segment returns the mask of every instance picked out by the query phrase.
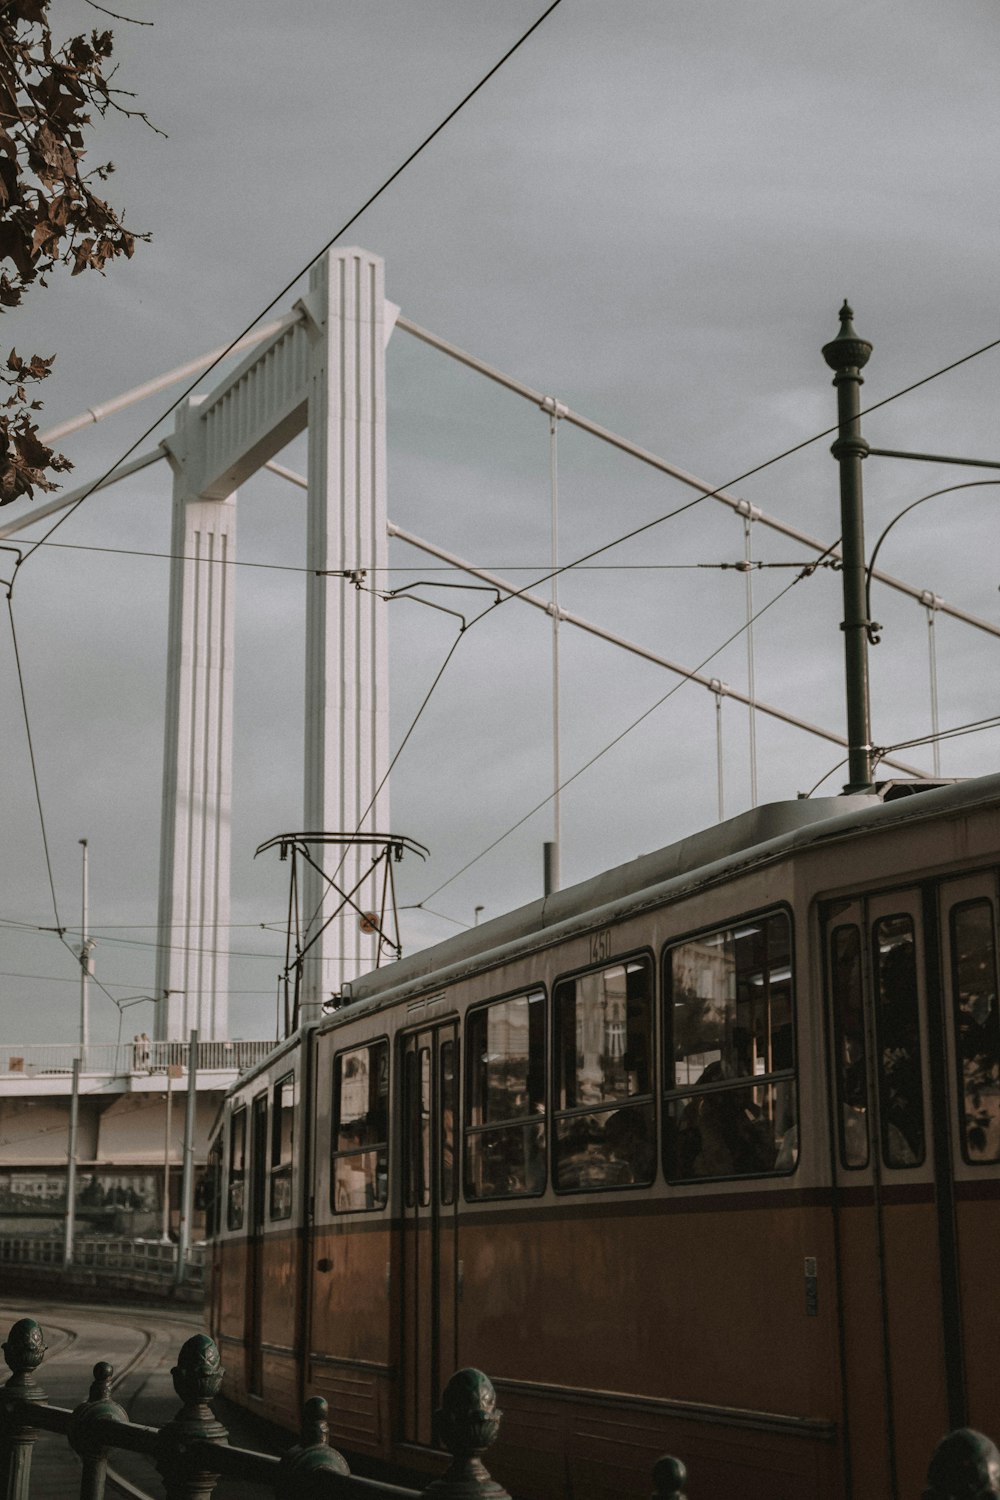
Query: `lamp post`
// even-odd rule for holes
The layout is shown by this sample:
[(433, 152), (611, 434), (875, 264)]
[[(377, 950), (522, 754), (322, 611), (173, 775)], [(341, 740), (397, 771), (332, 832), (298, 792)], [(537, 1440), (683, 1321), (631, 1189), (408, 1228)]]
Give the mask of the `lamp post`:
[[(861, 463), (868, 456), (1000, 470), (1000, 461), (871, 447), (860, 432), (860, 387), (863, 383), (861, 372), (870, 357), (873, 345), (855, 333), (852, 310), (845, 298), (839, 314), (841, 327), (837, 337), (822, 348), (823, 358), (835, 372), (833, 383), (838, 393), (838, 436), (830, 451), (839, 463), (840, 481), (844, 618), (847, 710), (849, 783), (843, 788), (846, 793), (872, 791), (872, 756), (867, 645), (878, 641), (878, 627), (869, 619), (869, 586), (875, 558), (888, 529), (880, 537), (867, 569), (865, 563)], [(939, 494), (968, 486), (956, 485), (932, 493)], [(895, 520), (914, 507), (908, 506)]]
[(79, 1035), (81, 1068), (85, 1063), (85, 1055), (89, 1040), (89, 1005), (88, 986), (91, 964), (91, 954), (94, 944), (87, 936), (88, 918), (88, 840), (84, 837), (78, 841), (82, 848), (82, 904), (80, 962), (81, 969), (80, 980), (80, 1004)]
[(858, 336), (853, 326), (853, 312), (845, 298), (840, 314), (841, 327), (838, 336), (822, 348), (823, 358), (835, 372), (833, 383), (838, 395), (838, 436), (831, 450), (839, 465), (843, 572), (845, 659), (849, 780), (843, 791), (850, 793), (872, 790), (872, 752), (870, 726), (870, 697), (867, 654), (868, 626), (865, 592), (865, 564), (861, 465), (870, 448), (860, 432), (860, 387), (863, 383), (861, 372), (872, 352), (872, 344)]

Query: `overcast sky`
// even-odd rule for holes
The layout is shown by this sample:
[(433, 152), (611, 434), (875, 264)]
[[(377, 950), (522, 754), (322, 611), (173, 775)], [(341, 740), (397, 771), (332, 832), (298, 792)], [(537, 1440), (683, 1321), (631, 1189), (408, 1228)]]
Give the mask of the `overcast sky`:
[[(1000, 17), (994, 0), (619, 0), (566, 0), (346, 237), (385, 257), (387, 294), (414, 321), (715, 485), (724, 485), (833, 423), (836, 397), (821, 355), (846, 294), (873, 349), (862, 396), (873, 404), (998, 337), (1000, 115), (996, 79)], [(109, 196), (153, 241), (105, 276), (57, 277), (5, 320), (8, 346), (59, 357), (45, 391), (44, 429), (237, 336), (545, 8), (534, 0), (304, 0), (158, 4), (131, 0), (129, 13), (154, 26), (115, 25), (119, 80), (166, 135), (117, 119), (96, 131), (90, 160), (115, 159)], [(20, 573), (13, 602), (61, 922), (79, 926), (80, 837), (91, 841), (90, 913), (100, 979), (119, 998), (153, 992), (171, 477), (162, 464), (87, 501)], [(392, 825), (432, 850), (399, 869), (405, 928), (408, 950), (537, 896), (552, 810), (543, 809), (455, 880), (451, 877), (551, 792), (550, 622), (510, 602), (463, 640), (393, 775)], [(301, 825), (305, 497), (265, 474), (239, 494), (239, 560), (284, 565), (238, 575), (231, 1024), (234, 1036), (272, 1035), (288, 868), (252, 852), (267, 837)], [(545, 572), (549, 555), (548, 421), (539, 411), (397, 332), (388, 349), (389, 517), (400, 526), (522, 583)], [(697, 666), (745, 621), (745, 576), (713, 565), (743, 558), (742, 521), (709, 499), (559, 581), (562, 605), (686, 665)], [(714, 697), (686, 684), (563, 793), (564, 884), (711, 824), (718, 812)], [(53, 916), (7, 621), (0, 646), (4, 747), (0, 1000), (6, 1042), (75, 1039), (78, 983), (72, 956), (50, 932)], [(892, 531), (879, 558), (885, 569), (998, 625), (998, 491), (979, 487), (927, 502)], [(754, 627), (759, 698), (843, 733), (839, 575), (821, 570), (792, 588)], [(692, 492), (565, 425), (560, 432), (560, 558), (566, 562), (690, 500)], [(562, 771), (570, 776), (677, 684), (666, 671), (563, 627)], [(1000, 459), (996, 349), (872, 414), (863, 427), (872, 445)], [(918, 604), (878, 589), (872, 603), (886, 633), (872, 656), (874, 741), (887, 746), (930, 732), (927, 614)], [(826, 439), (734, 486), (752, 504), (832, 543), (838, 535), (837, 473)], [(936, 629), (941, 727), (964, 725), (997, 710), (1000, 641), (939, 614)], [(390, 608), (393, 744), (399, 743), (456, 634), (448, 615), (399, 604)], [(840, 790), (837, 747), (757, 718), (759, 800)], [(989, 474), (871, 458), (864, 469), (869, 546), (896, 512), (928, 491)], [(103, 472), (170, 403), (173, 391), (65, 441), (77, 485)], [(750, 805), (747, 714), (724, 704), (726, 815)], [(972, 776), (997, 769), (1000, 735), (993, 730), (944, 743), (941, 773)], [(755, 524), (753, 558), (804, 565), (812, 555)], [(83, 0), (55, 0), (53, 27), (65, 35), (103, 21)], [(705, 670), (745, 690), (748, 652), (741, 636)], [(437, 577), (426, 559), (393, 542), (391, 583)], [(790, 568), (752, 574), (758, 609), (791, 583)], [(91, 1035), (112, 1041), (119, 1012), (95, 993)], [(128, 1009), (123, 1034), (153, 1028), (150, 1005)], [(303, 440), (282, 461), (304, 472)], [(929, 748), (902, 752), (930, 772)]]

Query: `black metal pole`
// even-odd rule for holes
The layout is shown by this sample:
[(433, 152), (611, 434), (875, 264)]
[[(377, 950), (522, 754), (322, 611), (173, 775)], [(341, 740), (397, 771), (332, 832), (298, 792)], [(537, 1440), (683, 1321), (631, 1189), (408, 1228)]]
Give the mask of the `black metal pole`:
[(872, 353), (872, 345), (857, 335), (852, 324), (853, 313), (846, 299), (840, 311), (841, 331), (822, 351), (825, 361), (836, 372), (833, 383), (837, 390), (839, 433), (831, 450), (839, 465), (842, 540), (845, 653), (849, 782), (844, 787), (845, 792), (864, 792), (872, 789), (872, 759), (868, 665), (868, 622), (866, 605), (862, 475), (861, 466), (870, 449), (860, 431), (860, 387), (863, 383), (861, 371)]

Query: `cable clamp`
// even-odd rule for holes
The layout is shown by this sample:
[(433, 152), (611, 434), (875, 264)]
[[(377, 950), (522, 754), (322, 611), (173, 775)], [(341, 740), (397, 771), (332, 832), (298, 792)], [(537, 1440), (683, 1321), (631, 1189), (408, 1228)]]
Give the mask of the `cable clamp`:
[(545, 396), (539, 404), (539, 408), (557, 420), (564, 418), (568, 415), (569, 408), (564, 404), (560, 402), (553, 396)]
[(738, 514), (748, 519), (752, 522), (759, 520), (762, 514), (761, 509), (745, 499), (740, 499), (737, 503), (735, 509)]

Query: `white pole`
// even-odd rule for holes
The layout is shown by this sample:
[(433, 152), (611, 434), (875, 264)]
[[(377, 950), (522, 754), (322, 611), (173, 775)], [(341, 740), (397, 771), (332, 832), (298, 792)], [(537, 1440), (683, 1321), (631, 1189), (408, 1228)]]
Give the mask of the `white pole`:
[(716, 740), (717, 748), (717, 776), (718, 818), (721, 823), (725, 815), (724, 770), (724, 754), (722, 728), (722, 699), (727, 686), (718, 679), (712, 679), (710, 686), (715, 699)]
[(744, 517), (744, 545), (746, 584), (746, 600), (747, 674), (749, 706), (749, 755), (751, 806), (756, 808), (758, 799), (756, 725), (754, 704), (756, 699), (753, 627), (753, 606), (751, 528), (755, 515), (754, 507), (750, 507)]
[(930, 689), (932, 732), (933, 777), (939, 778), (941, 773), (940, 764), (939, 717), (936, 651), (935, 613), (939, 602), (937, 596), (929, 591), (924, 597), (928, 630)]
[(193, 1029), (190, 1034), (188, 1061), (188, 1069), (179, 1232), (175, 1276), (175, 1283), (181, 1285), (185, 1279), (191, 1240), (191, 1222), (193, 1205), (194, 1151), (198, 1040), (199, 1032)]
[(80, 1062), (85, 1065), (86, 1051), (89, 1040), (88, 991), (89, 963), (90, 954), (87, 931), (88, 923), (88, 840), (84, 838), (78, 841), (82, 847), (82, 908), (80, 962), (81, 967), (80, 986), (80, 1020), (79, 1024)]
[(65, 1269), (72, 1265), (74, 1250), (75, 1194), (78, 1141), (79, 1083), (80, 1073), (80, 1058), (75, 1058), (72, 1065), (72, 1085), (68, 1148), (67, 1153), (66, 1206), (64, 1226), (64, 1247), (63, 1264)]
[(170, 1243), (170, 1169), (172, 1082), (171, 1066), (169, 1062), (170, 1043), (166, 1040), (162, 1044), (167, 1060), (167, 1087), (165, 1119), (164, 1168), (163, 1211), (162, 1220), (162, 1240), (165, 1244)]

